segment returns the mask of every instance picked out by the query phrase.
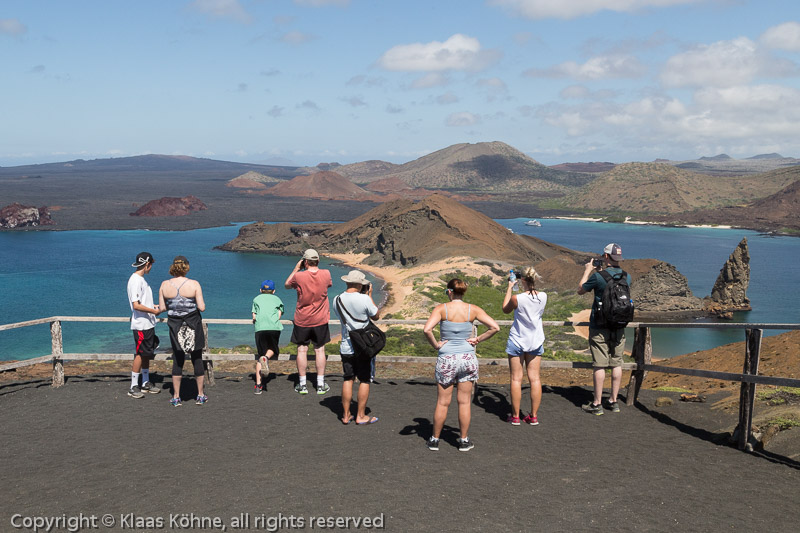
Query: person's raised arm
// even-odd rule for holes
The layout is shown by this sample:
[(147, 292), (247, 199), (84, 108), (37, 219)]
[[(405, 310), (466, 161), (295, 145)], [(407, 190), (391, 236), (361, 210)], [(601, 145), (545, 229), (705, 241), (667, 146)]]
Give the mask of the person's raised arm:
[(517, 308), (518, 304), (516, 295), (512, 294), (513, 287), (516, 282), (512, 281), (509, 281), (502, 305), (502, 311), (505, 313), (510, 313)]
[(579, 287), (577, 293), (580, 295), (587, 293), (588, 291), (583, 288), (583, 286), (589, 279), (591, 275), (596, 269), (593, 264), (593, 260), (588, 260), (590, 261), (586, 263), (584, 273), (579, 283)]
[[(367, 294), (373, 306), (377, 309), (377, 305), (375, 305), (372, 295), (373, 285), (371, 284), (370, 283)], [(376, 321), (379, 320), (380, 316), (380, 310), (378, 309), (375, 314), (375, 315), (370, 316), (371, 319)]]
[(292, 271), (285, 281), (284, 286), (287, 289), (292, 289), (294, 288), (292, 284), (293, 279), (296, 274), (301, 268), (304, 261), (305, 260), (301, 259), (297, 263)]

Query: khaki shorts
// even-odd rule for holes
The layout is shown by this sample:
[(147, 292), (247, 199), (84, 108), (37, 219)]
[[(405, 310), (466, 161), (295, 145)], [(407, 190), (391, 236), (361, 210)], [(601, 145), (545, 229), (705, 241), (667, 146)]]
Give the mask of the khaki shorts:
[(593, 361), (593, 367), (598, 368), (620, 367), (623, 363), (623, 355), (625, 343), (625, 337), (624, 330), (619, 330), (617, 333), (607, 329), (589, 329), (589, 345)]

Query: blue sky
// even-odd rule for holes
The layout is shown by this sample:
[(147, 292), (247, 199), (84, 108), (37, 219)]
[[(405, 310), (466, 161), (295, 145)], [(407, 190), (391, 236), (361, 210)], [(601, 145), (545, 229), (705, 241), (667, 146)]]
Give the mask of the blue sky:
[(159, 153), (247, 162), (314, 165), (320, 162), (348, 163), (372, 159), (402, 163), (453, 144), (502, 140), (541, 162), (682, 160), (725, 153), (738, 158), (773, 152), (800, 158), (800, 4), (795, 0), (218, 0), (59, 1), (5, 0), (0, 5), (0, 125), (0, 162), (2, 166)]

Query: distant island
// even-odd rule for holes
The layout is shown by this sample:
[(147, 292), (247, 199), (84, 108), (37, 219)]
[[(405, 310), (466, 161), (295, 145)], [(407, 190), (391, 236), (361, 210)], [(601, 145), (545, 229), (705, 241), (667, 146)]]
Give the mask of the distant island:
[[(612, 222), (645, 222), (674, 225), (701, 224), (733, 226), (786, 235), (800, 235), (800, 209), (796, 209), (800, 171), (800, 160), (775, 154), (761, 154), (742, 160), (722, 154), (686, 161), (565, 163), (547, 167), (505, 143), (494, 141), (450, 146), (401, 165), (375, 160), (346, 164), (328, 162), (312, 167), (288, 167), (237, 163), (182, 156), (152, 155), (0, 168), (0, 195), (12, 204), (60, 206), (57, 213), (51, 213), (54, 225), (29, 226), (39, 229), (189, 229), (224, 225), (239, 221), (277, 221), (351, 220), (381, 203), (404, 199), (419, 199), (434, 193), (452, 198), (492, 218), (567, 216), (589, 217)], [(208, 208), (188, 216), (127, 216), (155, 198), (184, 198), (192, 196)]]
[[(478, 278), (485, 276), (496, 284), (501, 283), (510, 268), (531, 264), (544, 276), (543, 288), (573, 293), (586, 263), (592, 256), (525, 235), (517, 235), (488, 217), (444, 196), (434, 195), (419, 201), (399, 200), (383, 204), (348, 222), (340, 223), (295, 225), (254, 223), (241, 228), (236, 238), (219, 246), (223, 251), (256, 252), (300, 256), (306, 248), (315, 248), (321, 253), (355, 267), (370, 271), (390, 282), (391, 302), (387, 312), (400, 312), (404, 317), (424, 318), (418, 313), (428, 308), (419, 302), (423, 278), (435, 283), (436, 279), (431, 273), (443, 273), (457, 268)], [(746, 294), (750, 273), (747, 241), (743, 240), (720, 271), (720, 277), (707, 298), (694, 297), (687, 281), (674, 266), (656, 259), (625, 260), (622, 265), (634, 280), (632, 296), (637, 303), (637, 319), (664, 317), (729, 316), (730, 312), (751, 309)]]

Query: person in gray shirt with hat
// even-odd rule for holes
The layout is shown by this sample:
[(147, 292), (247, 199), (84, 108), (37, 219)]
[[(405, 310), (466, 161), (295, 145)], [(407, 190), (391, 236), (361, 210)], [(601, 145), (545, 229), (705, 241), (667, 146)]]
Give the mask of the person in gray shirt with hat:
[[(375, 320), (379, 319), (379, 311), (372, 298), (372, 284), (368, 282), (363, 272), (355, 269), (340, 278), (347, 284), (347, 289), (334, 299), (334, 307), (342, 324), (341, 333), (340, 352), (343, 370), (342, 400), (343, 410), (342, 423), (346, 425), (353, 421), (359, 425), (372, 424), (378, 421), (378, 417), (366, 415), (366, 406), (370, 390), (372, 357), (368, 359), (356, 355), (350, 342), (349, 331), (366, 327), (370, 319)], [(354, 418), (350, 413), (354, 382), (357, 376), (359, 383), (357, 401), (357, 413)]]

